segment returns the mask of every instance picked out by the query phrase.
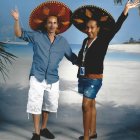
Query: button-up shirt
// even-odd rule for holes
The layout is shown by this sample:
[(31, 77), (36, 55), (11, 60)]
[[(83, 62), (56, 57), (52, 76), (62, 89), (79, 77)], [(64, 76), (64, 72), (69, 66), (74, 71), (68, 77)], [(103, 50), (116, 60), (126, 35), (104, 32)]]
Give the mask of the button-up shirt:
[(49, 38), (47, 32), (35, 31), (25, 31), (23, 28), (22, 30), (22, 34), (20, 38), (33, 44), (33, 53), (34, 51), (33, 57), (32, 68), (31, 66), (30, 76), (34, 76), (36, 77), (38, 81), (42, 82), (45, 78), (48, 84), (51, 84), (56, 82), (59, 80), (58, 71), (58, 67), (60, 62), (64, 56), (70, 61), (74, 64), (76, 64), (77, 60), (77, 57), (72, 51), (69, 44), (65, 38), (59, 35), (56, 35), (53, 43), (51, 43)]

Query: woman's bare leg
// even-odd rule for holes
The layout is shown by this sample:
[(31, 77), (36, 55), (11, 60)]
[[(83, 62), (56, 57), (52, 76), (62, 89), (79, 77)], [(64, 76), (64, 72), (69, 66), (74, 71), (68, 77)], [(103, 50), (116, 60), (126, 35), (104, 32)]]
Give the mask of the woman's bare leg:
[(96, 102), (94, 98), (92, 101), (92, 107), (91, 111), (92, 109), (91, 117), (91, 121), (90, 132), (90, 136), (94, 136), (92, 135), (96, 134)]
[(83, 112), (83, 120), (84, 134), (84, 140), (89, 140), (89, 134), (91, 126), (91, 118), (92, 108), (93, 102), (92, 104), (92, 99), (91, 99), (84, 97), (83, 98), (82, 108)]

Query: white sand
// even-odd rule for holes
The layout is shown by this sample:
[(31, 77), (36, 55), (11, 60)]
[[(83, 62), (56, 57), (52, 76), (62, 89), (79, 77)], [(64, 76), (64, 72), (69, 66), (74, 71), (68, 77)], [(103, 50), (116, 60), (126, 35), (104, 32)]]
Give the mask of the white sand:
[[(140, 100), (140, 77), (139, 73), (140, 69), (140, 62), (128, 61), (110, 61), (106, 60), (105, 64), (103, 85), (97, 97), (97, 108), (98, 112), (97, 123), (97, 131), (99, 136), (99, 140), (140, 140), (140, 132), (139, 121), (140, 113), (139, 109), (140, 105), (139, 98)], [(20, 58), (14, 63), (13, 67), (10, 71), (9, 75), (10, 75), (9, 79), (6, 84), (1, 82), (0, 93), (0, 99), (1, 103), (0, 110), (0, 140), (29, 140), (31, 136), (31, 132), (33, 128), (32, 120), (27, 120), (27, 114), (25, 113), (26, 107), (27, 98), (27, 94), (29, 87), (28, 75), (30, 69), (31, 59)], [(73, 65), (64, 58), (60, 65), (59, 71), (60, 77), (60, 107), (58, 111), (58, 118), (56, 118), (54, 114), (51, 113), (48, 126), (55, 134), (57, 140), (76, 140), (78, 136), (82, 134), (82, 116), (81, 107), (82, 97), (77, 92), (77, 67)], [(134, 46), (135, 49), (122, 45), (124, 46), (112, 46), (111, 48), (123, 51), (139, 52), (140, 54), (139, 46)]]
[(121, 51), (135, 53), (140, 53), (140, 44), (114, 44), (116, 45), (111, 45), (109, 46), (109, 50), (116, 51)]
[[(136, 105), (140, 106), (140, 101), (139, 103), (140, 95), (140, 87), (139, 85), (140, 81), (140, 77), (139, 73), (140, 69), (140, 62), (126, 61), (121, 62), (111, 61), (105, 61), (104, 67), (104, 74), (103, 85), (98, 95), (97, 100), (99, 102), (107, 101), (108, 102), (112, 101), (113, 102), (117, 105), (115, 106), (126, 105)], [(81, 98), (77, 96), (77, 92), (76, 94), (77, 88), (77, 81), (76, 77), (77, 69), (74, 65), (72, 68), (71, 64), (68, 63), (65, 60), (64, 63), (65, 65), (62, 64), (61, 68), (60, 66), (60, 74), (63, 79), (64, 80), (68, 81), (68, 79), (70, 79), (69, 83), (70, 82), (75, 84), (75, 88), (74, 86), (72, 90), (68, 85), (66, 92), (64, 90), (64, 96), (62, 96), (63, 100), (61, 101), (69, 103), (76, 102), (77, 102), (77, 100), (81, 101)], [(72, 100), (67, 101), (66, 102), (65, 98), (70, 97), (68, 98)], [(61, 71), (65, 69), (67, 74), (63, 73), (65, 71)], [(63, 67), (66, 66), (66, 62), (67, 64), (67, 67)]]

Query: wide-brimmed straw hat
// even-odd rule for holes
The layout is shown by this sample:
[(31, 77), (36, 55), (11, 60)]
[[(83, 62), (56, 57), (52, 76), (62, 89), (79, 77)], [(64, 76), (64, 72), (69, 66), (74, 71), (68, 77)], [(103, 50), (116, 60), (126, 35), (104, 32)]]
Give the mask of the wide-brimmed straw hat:
[(29, 24), (31, 28), (31, 29), (36, 30), (44, 29), (44, 30), (46, 29), (42, 26), (45, 26), (46, 21), (49, 16), (53, 16), (57, 17), (58, 21), (58, 27), (57, 34), (65, 32), (71, 25), (71, 20), (72, 12), (64, 3), (56, 1), (48, 1), (46, 2), (45, 2), (36, 7), (32, 12), (29, 19)]
[(102, 29), (106, 30), (110, 30), (111, 28), (115, 23), (115, 21), (111, 14), (105, 10), (99, 7), (92, 5), (85, 5), (81, 7), (80, 7), (73, 12), (72, 18), (72, 22), (76, 28), (85, 33), (86, 33), (86, 26), (87, 22), (91, 19), (98, 21), (99, 21), (102, 28)]

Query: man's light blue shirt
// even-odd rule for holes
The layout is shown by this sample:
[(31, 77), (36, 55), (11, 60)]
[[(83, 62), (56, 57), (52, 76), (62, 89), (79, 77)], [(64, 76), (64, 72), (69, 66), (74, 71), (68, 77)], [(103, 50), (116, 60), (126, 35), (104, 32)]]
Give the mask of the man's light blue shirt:
[(65, 38), (57, 34), (53, 43), (51, 43), (46, 32), (36, 31), (24, 31), (26, 30), (22, 29), (22, 34), (20, 38), (33, 44), (33, 53), (34, 51), (33, 57), (32, 68), (31, 66), (30, 76), (34, 76), (38, 79), (37, 80), (41, 82), (42, 81), (45, 79), (46, 79), (47, 83), (50, 84), (57, 82), (59, 80), (58, 71), (59, 64), (62, 59), (64, 56), (70, 61), (74, 64), (76, 64), (77, 60), (77, 57), (72, 51), (69, 44)]

